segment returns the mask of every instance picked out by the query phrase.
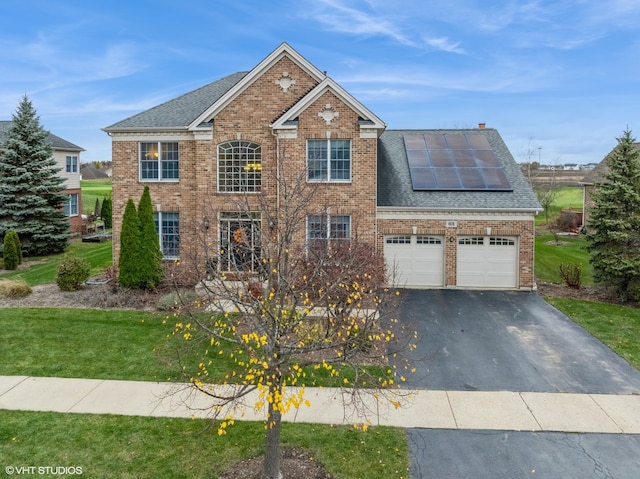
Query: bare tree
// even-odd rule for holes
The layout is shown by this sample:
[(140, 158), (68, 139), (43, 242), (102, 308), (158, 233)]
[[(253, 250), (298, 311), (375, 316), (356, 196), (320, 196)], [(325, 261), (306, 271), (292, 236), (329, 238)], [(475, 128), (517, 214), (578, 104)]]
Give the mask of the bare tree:
[[(212, 409), (221, 436), (231, 421), (230, 412), (238, 402), (257, 395), (253, 407), (266, 409), (266, 450), (264, 472), (266, 478), (280, 478), (281, 421), (284, 413), (305, 404), (304, 387), (316, 385), (321, 376), (328, 377), (356, 404), (366, 391), (380, 393), (398, 386), (412, 367), (397, 360), (397, 354), (410, 349), (415, 336), (394, 319), (398, 301), (397, 293), (384, 286), (392, 281), (385, 269), (384, 259), (373, 245), (360, 241), (356, 223), (350, 232), (332, 233), (323, 229), (322, 222), (329, 220), (330, 199), (322, 199), (321, 185), (307, 181), (306, 172), (296, 177), (287, 167), (285, 158), (281, 157), (276, 183), (269, 191), (239, 195), (233, 212), (226, 213), (214, 239), (209, 234), (209, 224), (198, 227), (199, 247), (183, 263), (201, 279), (202, 299), (182, 304), (174, 331), (189, 350), (181, 352), (182, 368), (188, 379), (197, 389), (211, 398)], [(222, 381), (211, 373), (223, 355), (230, 365)], [(320, 219), (315, 236), (306, 234), (309, 218)], [(393, 365), (386, 359), (395, 354)]]

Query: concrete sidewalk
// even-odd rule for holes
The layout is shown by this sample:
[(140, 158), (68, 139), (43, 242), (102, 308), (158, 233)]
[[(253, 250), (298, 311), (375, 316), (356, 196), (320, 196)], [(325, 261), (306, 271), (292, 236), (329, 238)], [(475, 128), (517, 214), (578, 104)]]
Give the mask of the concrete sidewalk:
[[(310, 408), (304, 405), (285, 414), (284, 421), (308, 423), (388, 425), (409, 428), (531, 431), (631, 434), (640, 434), (640, 395), (573, 394), (561, 393), (524, 393), (504, 391), (398, 391), (392, 396), (380, 394), (365, 394), (363, 401), (356, 406), (343, 390), (328, 388), (306, 388), (304, 396), (310, 403)], [(211, 410), (212, 400), (187, 384), (91, 379), (76, 379), (20, 376), (0, 376), (0, 409), (73, 413), (130, 415), (164, 417), (207, 417)], [(259, 398), (255, 391), (245, 398), (245, 405), (239, 405), (230, 412), (236, 420), (264, 420), (265, 411), (255, 411), (253, 406)], [(296, 394), (299, 388), (287, 388), (287, 394)], [(229, 387), (215, 386), (215, 392), (223, 392)]]

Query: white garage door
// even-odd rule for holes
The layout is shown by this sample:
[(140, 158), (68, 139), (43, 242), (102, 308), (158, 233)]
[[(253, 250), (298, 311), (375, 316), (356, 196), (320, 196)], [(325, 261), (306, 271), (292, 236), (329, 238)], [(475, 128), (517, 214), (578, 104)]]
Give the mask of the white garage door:
[(439, 236), (419, 235), (398, 235), (385, 237), (385, 246), (384, 253), (389, 271), (396, 271), (396, 282), (398, 286), (414, 288), (439, 287), (444, 286), (444, 252), (443, 237)]
[(457, 285), (463, 287), (498, 288), (513, 288), (517, 286), (518, 258), (517, 237), (479, 236), (458, 237), (457, 262)]

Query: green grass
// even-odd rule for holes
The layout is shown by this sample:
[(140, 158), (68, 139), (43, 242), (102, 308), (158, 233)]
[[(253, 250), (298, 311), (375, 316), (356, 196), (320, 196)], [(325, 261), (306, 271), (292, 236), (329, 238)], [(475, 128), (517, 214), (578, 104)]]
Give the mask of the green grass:
[[(583, 202), (583, 191), (582, 187), (567, 186), (559, 188), (555, 196), (552, 204), (549, 208), (548, 215), (550, 224), (559, 218), (561, 210), (566, 209), (571, 209), (576, 212), (582, 212)], [(542, 211), (537, 215), (535, 220), (536, 226), (545, 225), (546, 223), (545, 213)]]
[(177, 378), (176, 370), (156, 351), (163, 350), (172, 327), (163, 323), (163, 317), (148, 312), (125, 310), (101, 310), (34, 308), (3, 308), (0, 322), (2, 327), (2, 340), (0, 344), (0, 375), (21, 375), (164, 381)]
[[(226, 436), (219, 437), (205, 421), (184, 419), (68, 414), (40, 412), (0, 411), (0, 454), (3, 466), (73, 466), (82, 468), (82, 475), (77, 477), (108, 479), (180, 478), (207, 479), (216, 477), (238, 461), (264, 453), (264, 427), (262, 423), (238, 422), (229, 428)], [(355, 431), (351, 427), (284, 423), (282, 434), (282, 445), (294, 445), (308, 448), (335, 478), (392, 477), (397, 478), (408, 477), (408, 444), (403, 430), (389, 427), (371, 427), (368, 432)]]
[(548, 302), (561, 311), (605, 344), (616, 353), (631, 363), (640, 370), (640, 309), (631, 308), (619, 305), (564, 298), (545, 298)]
[(582, 285), (584, 286), (593, 284), (592, 269), (589, 263), (589, 254), (586, 248), (587, 244), (587, 240), (584, 236), (572, 237), (559, 236), (560, 244), (556, 244), (553, 234), (545, 234), (535, 237), (535, 274), (538, 279), (546, 282), (558, 284), (563, 284), (559, 268), (562, 263), (569, 263), (580, 264), (582, 267)]
[(101, 205), (103, 199), (112, 192), (112, 184), (111, 177), (107, 179), (81, 180), (82, 213), (88, 215), (94, 214), (96, 199), (98, 199)]
[(0, 275), (0, 279), (22, 279), (32, 286), (43, 284), (50, 284), (55, 282), (58, 264), (67, 256), (79, 258), (83, 258), (88, 261), (91, 266), (91, 274), (94, 275), (98, 274), (108, 267), (112, 265), (112, 241), (107, 241), (100, 243), (85, 243), (78, 240), (71, 242), (65, 253), (43, 257), (28, 257), (24, 258), (24, 262), (35, 262), (27, 268), (18, 270)]

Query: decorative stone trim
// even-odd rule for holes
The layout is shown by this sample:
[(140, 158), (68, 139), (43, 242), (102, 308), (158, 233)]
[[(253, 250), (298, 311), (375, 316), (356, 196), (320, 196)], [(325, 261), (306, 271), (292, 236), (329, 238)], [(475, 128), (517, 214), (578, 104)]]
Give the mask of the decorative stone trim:
[(339, 112), (335, 111), (335, 109), (330, 105), (332, 104), (327, 103), (325, 107), (325, 109), (318, 113), (318, 116), (324, 120), (326, 124), (326, 125), (330, 125), (333, 120), (339, 117)]
[(296, 84), (296, 81), (290, 77), (288, 72), (284, 71), (279, 79), (275, 80), (275, 84), (279, 85), (284, 93), (288, 92), (289, 88)]

